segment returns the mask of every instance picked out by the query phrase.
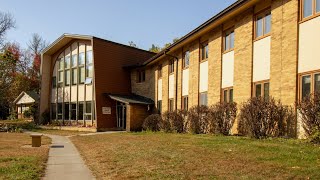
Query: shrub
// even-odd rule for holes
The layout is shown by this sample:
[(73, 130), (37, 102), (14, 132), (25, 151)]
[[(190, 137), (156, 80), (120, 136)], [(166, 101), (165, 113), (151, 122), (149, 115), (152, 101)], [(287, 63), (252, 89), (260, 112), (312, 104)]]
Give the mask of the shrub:
[(280, 102), (276, 102), (272, 97), (270, 100), (266, 100), (263, 98), (251, 98), (241, 106), (240, 113), (239, 121), (238, 130), (240, 134), (256, 138), (277, 137), (287, 135), (288, 131), (288, 125), (295, 117), (295, 115), (292, 108), (288, 106), (283, 106)]
[(149, 116), (144, 120), (142, 127), (143, 127), (143, 130), (155, 131), (159, 131), (160, 129), (160, 124), (162, 121), (161, 115), (157, 114), (153, 114)]
[(302, 122), (302, 126), (304, 129), (306, 134), (310, 139), (312, 142), (316, 143), (316, 142), (320, 143), (319, 137), (320, 127), (320, 96), (319, 92), (309, 96), (303, 99), (299, 102), (297, 104), (297, 108)]
[(161, 128), (164, 132), (170, 132), (183, 133), (184, 131), (184, 120), (186, 112), (185, 111), (177, 110), (178, 111), (169, 112), (165, 112), (162, 117)]
[(50, 121), (50, 110), (46, 109), (48, 110), (45, 110), (41, 115), (40, 122), (38, 123), (43, 124), (44, 124), (44, 125), (49, 123)]
[(191, 108), (190, 108), (187, 115), (185, 129), (186, 127), (186, 132), (194, 133), (196, 134), (205, 133), (209, 133), (208, 124), (209, 123), (208, 114), (209, 110), (207, 106), (195, 106)]
[(235, 103), (217, 103), (209, 108), (208, 118), (209, 120), (208, 126), (209, 132), (216, 134), (218, 134), (229, 135), (232, 127), (235, 121), (237, 113), (237, 104)]

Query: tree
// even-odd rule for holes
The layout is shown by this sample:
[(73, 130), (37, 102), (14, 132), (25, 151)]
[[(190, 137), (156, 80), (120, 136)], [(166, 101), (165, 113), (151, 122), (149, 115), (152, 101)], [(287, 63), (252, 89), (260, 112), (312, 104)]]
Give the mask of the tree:
[(129, 43), (129, 46), (137, 48), (139, 47), (132, 41), (127, 42)]
[(161, 49), (160, 47), (153, 44), (152, 43), (152, 47), (148, 50), (151, 52), (158, 53), (162, 50)]
[(0, 12), (0, 45), (3, 45), (3, 42), (6, 34), (9, 29), (15, 28), (15, 21), (13, 17), (10, 13), (4, 13)]
[(164, 46), (162, 48), (153, 44), (152, 43), (152, 47), (148, 50), (151, 52), (158, 53), (163, 50), (167, 48), (179, 40), (181, 38), (174, 38), (172, 42), (173, 43), (168, 43), (164, 44)]

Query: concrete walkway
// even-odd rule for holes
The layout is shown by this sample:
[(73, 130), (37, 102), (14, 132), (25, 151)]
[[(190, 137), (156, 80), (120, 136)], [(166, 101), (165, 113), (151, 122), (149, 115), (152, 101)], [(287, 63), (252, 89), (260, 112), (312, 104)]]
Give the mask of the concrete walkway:
[(73, 144), (68, 137), (53, 135), (44, 135), (52, 138), (52, 143), (51, 147), (49, 151), (49, 157), (45, 174), (44, 180), (90, 180), (95, 179), (91, 172), (85, 164), (76, 148)]

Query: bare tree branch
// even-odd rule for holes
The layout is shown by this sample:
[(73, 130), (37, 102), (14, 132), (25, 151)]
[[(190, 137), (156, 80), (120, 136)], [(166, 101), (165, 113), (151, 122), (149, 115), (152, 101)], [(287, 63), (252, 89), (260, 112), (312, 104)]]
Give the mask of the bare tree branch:
[(10, 29), (15, 28), (15, 21), (13, 17), (10, 13), (4, 13), (0, 12), (0, 44), (3, 44), (3, 41), (7, 31)]

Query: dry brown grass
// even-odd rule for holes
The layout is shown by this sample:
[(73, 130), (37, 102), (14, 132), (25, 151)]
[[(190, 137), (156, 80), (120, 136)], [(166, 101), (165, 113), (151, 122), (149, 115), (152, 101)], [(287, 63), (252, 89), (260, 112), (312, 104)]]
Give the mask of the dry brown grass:
[(46, 134), (56, 135), (65, 136), (73, 136), (83, 134), (93, 133), (91, 132), (74, 131), (64, 130), (59, 130), (43, 129), (33, 129), (32, 131), (34, 132)]
[(45, 169), (46, 162), (48, 157), (49, 145), (51, 143), (51, 139), (46, 137), (42, 137), (42, 146), (39, 148), (31, 148), (31, 138), (29, 134), (17, 133), (0, 133), (0, 179), (40, 179), (44, 173)]
[(89, 167), (99, 179), (209, 179), (277, 179), (306, 178), (311, 177), (316, 179), (320, 179), (320, 150), (319, 146), (314, 146), (295, 140), (285, 140), (281, 139), (267, 140), (254, 140), (246, 138), (203, 135), (151, 133), (119, 133), (80, 137), (81, 136), (72, 137), (72, 140), (83, 155)]

